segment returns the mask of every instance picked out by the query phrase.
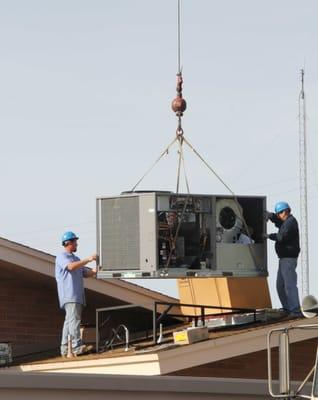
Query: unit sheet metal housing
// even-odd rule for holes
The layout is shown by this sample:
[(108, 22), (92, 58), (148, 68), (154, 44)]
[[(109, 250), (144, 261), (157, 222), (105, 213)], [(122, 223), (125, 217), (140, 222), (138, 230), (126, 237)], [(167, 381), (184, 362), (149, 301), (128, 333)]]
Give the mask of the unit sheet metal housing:
[(97, 198), (97, 230), (98, 278), (168, 278), (232, 276), (240, 277), (267, 276), (267, 245), (263, 237), (266, 232), (266, 198), (261, 196), (239, 196), (186, 194), (152, 191), (154, 192), (127, 192), (118, 196)]

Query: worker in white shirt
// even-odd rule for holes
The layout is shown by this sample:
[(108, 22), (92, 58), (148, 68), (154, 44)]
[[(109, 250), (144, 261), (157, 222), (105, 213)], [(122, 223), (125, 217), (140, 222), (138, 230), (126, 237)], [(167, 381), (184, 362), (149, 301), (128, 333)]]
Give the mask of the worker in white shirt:
[(253, 228), (249, 226), (250, 227), (247, 227), (248, 232), (250, 236), (247, 235), (246, 229), (242, 228), (241, 231), (238, 236), (236, 243), (239, 244), (244, 244), (246, 245), (255, 243), (253, 239), (251, 237), (253, 233)]

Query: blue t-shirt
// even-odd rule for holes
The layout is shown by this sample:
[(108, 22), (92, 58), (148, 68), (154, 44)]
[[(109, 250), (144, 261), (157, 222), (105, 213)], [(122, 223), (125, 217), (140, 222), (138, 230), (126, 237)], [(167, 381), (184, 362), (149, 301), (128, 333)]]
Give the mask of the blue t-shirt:
[(61, 253), (56, 257), (55, 270), (55, 275), (57, 283), (58, 294), (60, 306), (62, 308), (64, 308), (65, 303), (79, 303), (85, 305), (85, 298), (83, 278), (85, 276), (85, 272), (86, 268), (82, 267), (73, 271), (69, 271), (67, 267), (70, 263), (81, 260), (72, 253), (66, 252), (66, 251)]

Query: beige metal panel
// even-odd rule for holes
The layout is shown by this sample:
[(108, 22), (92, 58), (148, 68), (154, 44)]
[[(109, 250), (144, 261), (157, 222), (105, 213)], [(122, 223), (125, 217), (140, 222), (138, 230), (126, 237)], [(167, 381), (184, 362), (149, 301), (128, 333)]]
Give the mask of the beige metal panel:
[(267, 277), (256, 277), (254, 278), (227, 278), (228, 288), (230, 299), (230, 303), (232, 307), (253, 308), (259, 309), (272, 307), (270, 294), (268, 284)]
[[(271, 302), (270, 294), (266, 277), (257, 277), (235, 278), (219, 277), (221, 278), (190, 279), (186, 278), (178, 280), (178, 284), (180, 303), (200, 305), (206, 305), (227, 307), (250, 308), (271, 308)], [(199, 308), (184, 307), (181, 307), (183, 314), (201, 315)], [(205, 314), (213, 314), (221, 312), (221, 309), (207, 309)]]
[[(220, 306), (226, 307), (230, 306), (230, 296), (229, 294), (227, 278), (206, 278), (202, 279), (198, 278), (190, 279), (192, 278), (185, 278), (177, 280), (178, 284), (180, 303), (188, 304)], [(184, 314), (189, 315), (200, 315), (200, 308), (195, 308), (182, 306), (181, 309)], [(221, 312), (221, 309), (207, 309), (206, 314), (212, 314)]]

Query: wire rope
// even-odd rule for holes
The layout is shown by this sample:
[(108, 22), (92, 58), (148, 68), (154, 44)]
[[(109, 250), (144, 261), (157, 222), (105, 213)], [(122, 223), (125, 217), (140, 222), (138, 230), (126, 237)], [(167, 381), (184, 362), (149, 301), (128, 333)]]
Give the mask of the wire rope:
[(178, 0), (178, 72), (180, 75), (181, 71), (181, 29), (180, 12), (180, 0)]
[(179, 155), (178, 160), (177, 175), (177, 179), (176, 192), (178, 195), (179, 191), (180, 175), (181, 163), (182, 159), (182, 155), (180, 149), (180, 144), (179, 142), (179, 148), (178, 155)]
[(189, 193), (190, 195), (190, 189), (188, 180), (186, 170), (185, 163), (184, 154), (182, 146), (182, 142), (180, 145), (181, 155), (183, 170), (185, 181), (188, 195)]
[(174, 138), (174, 139), (165, 149), (160, 155), (156, 161), (153, 164), (145, 173), (137, 182), (133, 187), (131, 190), (133, 192), (142, 181), (153, 169), (162, 158), (169, 153), (169, 151), (170, 147), (174, 144), (177, 139), (178, 138)]

